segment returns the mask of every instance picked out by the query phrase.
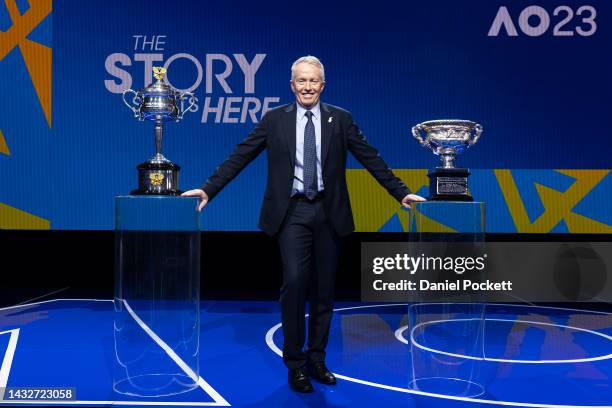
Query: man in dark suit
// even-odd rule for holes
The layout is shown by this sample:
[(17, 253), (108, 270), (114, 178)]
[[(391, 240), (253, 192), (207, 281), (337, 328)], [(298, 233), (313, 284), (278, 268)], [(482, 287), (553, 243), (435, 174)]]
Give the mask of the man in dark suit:
[[(267, 148), (268, 177), (259, 224), (261, 230), (278, 239), (283, 267), (283, 285), (281, 289), (281, 315), (284, 338), (283, 359), (289, 370), (289, 384), (296, 391), (310, 393), (313, 389), (309, 376), (322, 383), (331, 385), (337, 383), (335, 378), (325, 365), (325, 353), (332, 314), (334, 285), (341, 238), (354, 230), (354, 226), (345, 175), (347, 155), (349, 150), (385, 189), (405, 207), (409, 207), (411, 202), (425, 200), (419, 196), (411, 194), (402, 181), (395, 176), (376, 150), (370, 146), (348, 112), (340, 108), (320, 102), (320, 95), (325, 86), (324, 67), (316, 57), (308, 56), (298, 59), (292, 66), (291, 87), (297, 102), (269, 110), (244, 141), (238, 144), (231, 155), (220, 165), (201, 188), (185, 192), (183, 196), (196, 196), (200, 198), (200, 210), (211, 200), (248, 164)], [(306, 337), (305, 307), (309, 300), (309, 314), (307, 348), (303, 350)]]

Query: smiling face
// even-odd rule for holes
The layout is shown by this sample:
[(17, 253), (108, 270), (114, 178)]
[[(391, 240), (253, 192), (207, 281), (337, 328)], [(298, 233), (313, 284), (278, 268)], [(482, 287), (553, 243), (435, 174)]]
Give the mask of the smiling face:
[(302, 106), (307, 109), (314, 107), (318, 102), (325, 85), (322, 75), (321, 69), (313, 64), (303, 62), (295, 65), (294, 77), (291, 81), (291, 88), (296, 97), (296, 101)]

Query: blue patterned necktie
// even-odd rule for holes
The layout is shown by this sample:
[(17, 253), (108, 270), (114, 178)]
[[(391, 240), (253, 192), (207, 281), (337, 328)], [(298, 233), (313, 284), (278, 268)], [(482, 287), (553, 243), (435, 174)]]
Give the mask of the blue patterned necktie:
[(316, 197), (318, 189), (317, 164), (316, 141), (314, 125), (312, 119), (313, 113), (309, 110), (304, 114), (309, 118), (305, 127), (304, 134), (303, 165), (303, 175), (304, 193), (308, 199), (312, 200)]

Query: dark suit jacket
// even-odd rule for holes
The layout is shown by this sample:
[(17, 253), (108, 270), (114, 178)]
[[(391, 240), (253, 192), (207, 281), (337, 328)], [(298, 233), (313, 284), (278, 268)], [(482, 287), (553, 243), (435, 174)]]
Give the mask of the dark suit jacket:
[[(201, 188), (205, 191), (211, 200), (248, 164), (267, 147), (268, 171), (268, 178), (258, 227), (271, 236), (277, 233), (288, 209), (293, 186), (296, 143), (296, 104), (292, 103), (268, 111), (246, 139), (237, 145), (232, 153), (215, 171)], [(410, 192), (404, 183), (393, 174), (376, 149), (369, 145), (348, 111), (328, 104), (321, 103), (321, 159), (324, 190), (324, 208), (336, 231), (341, 236), (347, 235), (354, 230), (354, 226), (345, 174), (348, 150), (352, 153), (357, 159), (388, 192), (400, 202)]]

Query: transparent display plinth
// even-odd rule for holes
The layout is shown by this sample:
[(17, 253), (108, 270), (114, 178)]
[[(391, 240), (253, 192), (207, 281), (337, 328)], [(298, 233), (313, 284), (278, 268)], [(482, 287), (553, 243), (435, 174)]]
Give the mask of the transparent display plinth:
[[(411, 351), (412, 365), (409, 382), (410, 388), (426, 392), (465, 397), (475, 397), (485, 393), (485, 386), (481, 374), (484, 357), (484, 337), (486, 300), (483, 295), (449, 291), (432, 295), (418, 292), (412, 300), (408, 310), (409, 330), (406, 336)], [(427, 250), (456, 257), (464, 253), (484, 253), (485, 235), (485, 204), (481, 202), (431, 201), (414, 204), (409, 214), (409, 228), (414, 247), (414, 251), (417, 255)], [(476, 279), (482, 280), (485, 272), (478, 272)]]
[(199, 349), (200, 253), (199, 214), (196, 210), (198, 199), (182, 197), (154, 196), (121, 196), (115, 198), (115, 265), (114, 331), (115, 353), (113, 372), (113, 388), (115, 392), (126, 395), (144, 397), (159, 397), (187, 392), (197, 387), (199, 378)]

